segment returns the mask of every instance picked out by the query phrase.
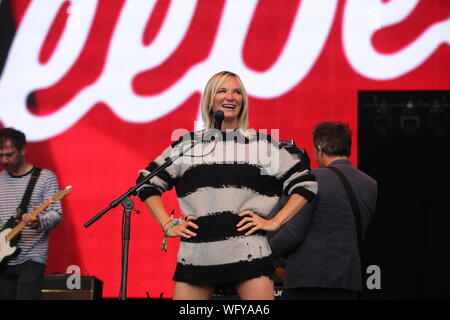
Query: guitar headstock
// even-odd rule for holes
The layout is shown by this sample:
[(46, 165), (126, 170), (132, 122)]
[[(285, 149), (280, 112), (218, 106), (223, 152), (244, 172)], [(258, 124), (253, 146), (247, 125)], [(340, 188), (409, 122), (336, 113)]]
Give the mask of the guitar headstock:
[(48, 199), (49, 203), (53, 203), (62, 199), (68, 194), (70, 193), (72, 186), (67, 186), (67, 187), (55, 194), (51, 197)]

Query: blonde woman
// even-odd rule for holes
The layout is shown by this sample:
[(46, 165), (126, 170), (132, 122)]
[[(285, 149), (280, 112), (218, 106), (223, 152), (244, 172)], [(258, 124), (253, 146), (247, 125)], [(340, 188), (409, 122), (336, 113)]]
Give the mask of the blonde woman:
[[(202, 140), (203, 134), (214, 125), (214, 112), (221, 110), (225, 114), (221, 128), (223, 136), (213, 141), (203, 141), (138, 190), (138, 194), (168, 237), (180, 237), (180, 244), (174, 278), (175, 283), (173, 299), (210, 299), (216, 285), (233, 284), (241, 299), (252, 300), (274, 299), (274, 286), (271, 278), (273, 267), (270, 248), (265, 232), (277, 230), (298, 212), (317, 193), (317, 185), (306, 166), (283, 149), (268, 135), (258, 133), (248, 128), (248, 96), (240, 77), (233, 73), (226, 71), (215, 74), (208, 82), (202, 96), (202, 114), (207, 129), (189, 133), (169, 147), (140, 174), (140, 178), (162, 165), (166, 158), (174, 155), (174, 149)], [(172, 219), (167, 213), (161, 199), (161, 194), (175, 186), (180, 206), (185, 220)], [(276, 155), (272, 164), (260, 163), (253, 156), (255, 150), (267, 150), (271, 156)], [(283, 191), (290, 196), (286, 205), (279, 211), (274, 212)]]

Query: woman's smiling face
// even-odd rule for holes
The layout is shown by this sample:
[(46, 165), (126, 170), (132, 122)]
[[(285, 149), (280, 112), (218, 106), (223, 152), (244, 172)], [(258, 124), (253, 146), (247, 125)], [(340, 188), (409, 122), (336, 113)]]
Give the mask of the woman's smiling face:
[(231, 77), (224, 82), (219, 88), (215, 94), (212, 107), (213, 113), (221, 109), (224, 113), (224, 122), (231, 124), (233, 124), (234, 128), (238, 128), (238, 117), (242, 108), (243, 97), (241, 88), (239, 84), (235, 78)]

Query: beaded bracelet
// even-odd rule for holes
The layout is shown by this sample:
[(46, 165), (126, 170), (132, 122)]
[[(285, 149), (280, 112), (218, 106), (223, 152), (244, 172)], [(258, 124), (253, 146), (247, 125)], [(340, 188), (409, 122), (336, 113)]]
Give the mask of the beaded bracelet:
[(167, 238), (170, 231), (174, 226), (179, 225), (184, 223), (184, 220), (180, 218), (179, 219), (175, 219), (172, 217), (170, 218), (173, 223), (173, 224), (169, 226), (165, 231), (164, 229), (164, 236), (162, 244), (162, 251), (168, 252), (167, 251)]
[(163, 227), (163, 231), (165, 232), (167, 224), (171, 223), (172, 221), (173, 223), (172, 219), (168, 219), (170, 220), (164, 224)]

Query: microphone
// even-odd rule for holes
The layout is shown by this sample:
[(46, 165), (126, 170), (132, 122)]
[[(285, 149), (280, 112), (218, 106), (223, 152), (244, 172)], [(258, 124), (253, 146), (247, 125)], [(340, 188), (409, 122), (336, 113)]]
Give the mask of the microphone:
[(221, 136), (221, 129), (222, 123), (224, 119), (224, 112), (221, 110), (217, 110), (219, 111), (214, 112), (214, 127), (208, 130), (203, 137), (204, 142), (205, 141), (213, 141), (220, 136)]
[(214, 129), (221, 130), (222, 123), (224, 119), (224, 112), (221, 110), (219, 110), (214, 113)]

